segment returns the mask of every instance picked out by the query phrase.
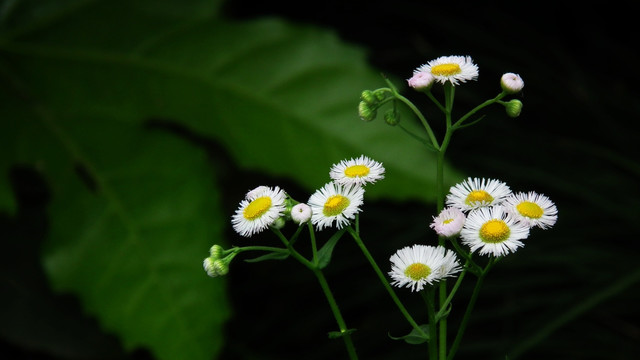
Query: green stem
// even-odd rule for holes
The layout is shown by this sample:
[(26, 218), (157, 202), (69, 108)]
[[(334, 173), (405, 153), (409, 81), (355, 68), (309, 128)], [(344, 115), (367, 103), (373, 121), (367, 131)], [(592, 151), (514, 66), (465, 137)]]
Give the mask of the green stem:
[(437, 324), (437, 317), (435, 314), (435, 287), (428, 286), (425, 291), (420, 292), (426, 302), (427, 308), (429, 331), (428, 349), (429, 353), (429, 359), (436, 360), (438, 355)]
[(409, 313), (395, 293), (393, 289), (377, 264), (359, 236), (360, 235), (349, 226), (347, 229), (354, 239), (359, 247), (379, 278), (385, 288), (400, 311), (412, 327), (422, 336), (427, 336), (424, 332), (415, 321)]
[(313, 271), (317, 269), (316, 265), (308, 260), (295, 250), (292, 245), (282, 233), (279, 229), (272, 228), (272, 231), (278, 236), (289, 251), (290, 255), (297, 260), (306, 267)]
[(487, 100), (473, 109), (463, 116), (458, 120), (456, 122), (452, 127), (457, 128), (462, 125), (463, 122), (478, 111), (485, 107), (497, 102), (505, 96), (507, 95), (507, 93), (503, 91), (494, 98), (492, 99)]
[(440, 310), (438, 312), (435, 316), (436, 320), (442, 318), (444, 314), (447, 310), (446, 309), (449, 305), (460, 286), (464, 277), (467, 272), (466, 263), (464, 269), (459, 275), (457, 280), (448, 296), (441, 306)]
[(349, 355), (349, 359), (358, 359), (355, 348), (348, 329), (333, 295), (330, 289), (325, 277), (321, 270), (317, 269), (312, 269), (319, 282), (331, 309), (331, 310), (338, 325), (343, 338)]
[(488, 263), (484, 269), (479, 276), (475, 285), (474, 289), (459, 327), (455, 338), (448, 355), (447, 360), (452, 360), (459, 347), (462, 337), (464, 333), (474, 307), (484, 280), (490, 269), (496, 261), (494, 257), (491, 257)]

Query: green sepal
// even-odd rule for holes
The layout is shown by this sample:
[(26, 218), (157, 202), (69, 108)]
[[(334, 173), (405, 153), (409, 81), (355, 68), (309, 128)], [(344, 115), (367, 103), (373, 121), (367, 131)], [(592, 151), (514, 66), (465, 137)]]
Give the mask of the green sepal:
[(247, 259), (243, 261), (251, 263), (259, 262), (267, 260), (283, 260), (289, 257), (289, 253), (287, 252), (278, 252), (274, 251), (258, 257), (251, 259)]
[(322, 269), (326, 267), (330, 262), (333, 250), (338, 241), (347, 229), (345, 227), (337, 232), (333, 235), (331, 237), (317, 253), (318, 263), (318, 269)]
[(404, 336), (398, 337), (394, 337), (389, 334), (389, 337), (394, 340), (404, 340), (406, 343), (414, 345), (422, 344), (429, 341), (429, 324), (423, 324), (418, 327), (424, 332), (421, 335), (416, 329), (412, 329), (410, 333)]
[(328, 337), (331, 339), (334, 339), (342, 337), (346, 335), (348, 335), (356, 331), (356, 329), (347, 329), (343, 331), (332, 331), (328, 333)]

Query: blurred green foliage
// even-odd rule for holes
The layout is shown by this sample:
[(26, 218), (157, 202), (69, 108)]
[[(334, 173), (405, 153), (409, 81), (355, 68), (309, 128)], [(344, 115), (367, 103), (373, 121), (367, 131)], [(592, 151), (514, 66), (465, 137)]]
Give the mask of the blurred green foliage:
[[(343, 44), (332, 32), (305, 26), (294, 26), (273, 18), (257, 21), (229, 21), (218, 16), (219, 3), (208, 1), (59, 1), (55, 2), (11, 1), (3, 3), (0, 42), (1, 100), (2, 118), (0, 133), (3, 149), (0, 159), (0, 207), (15, 220), (22, 216), (9, 173), (18, 166), (33, 169), (51, 192), (43, 250), (28, 255), (41, 258), (43, 270), (54, 291), (76, 294), (82, 303), (82, 309), (97, 320), (105, 331), (119, 336), (125, 349), (148, 348), (157, 359), (206, 359), (214, 357), (224, 345), (223, 324), (231, 315), (223, 279), (209, 280), (200, 265), (212, 243), (229, 244), (224, 235), (230, 214), (221, 211), (222, 170), (209, 163), (203, 141), (216, 142), (233, 160), (234, 166), (288, 178), (310, 192), (328, 181), (328, 166), (345, 158), (365, 154), (386, 163), (390, 179), (370, 193), (371, 197), (432, 200), (434, 169), (415, 165), (429, 163), (433, 158), (416, 143), (407, 142), (400, 132), (387, 130), (381, 121), (366, 125), (356, 118), (360, 91), (383, 84), (381, 76), (368, 65), (361, 49)], [(18, 335), (9, 320), (2, 325), (2, 334), (19, 345), (32, 342), (38, 322)], [(33, 348), (58, 354), (71, 343), (32, 343)], [(4, 288), (10, 298), (20, 289), (20, 273)], [(7, 315), (19, 309), (8, 302), (3, 310)], [(456, 174), (450, 169), (448, 182), (454, 181)], [(6, 237), (6, 241), (36, 241)], [(245, 190), (229, 195), (241, 198)], [(26, 180), (19, 176), (13, 182)]]

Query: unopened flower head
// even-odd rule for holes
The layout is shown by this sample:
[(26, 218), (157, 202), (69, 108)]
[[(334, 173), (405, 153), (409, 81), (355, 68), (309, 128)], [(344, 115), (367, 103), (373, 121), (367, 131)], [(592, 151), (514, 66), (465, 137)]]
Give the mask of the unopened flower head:
[(460, 209), (453, 207), (449, 207), (442, 210), (440, 214), (436, 217), (434, 217), (433, 221), (429, 226), (434, 229), (438, 235), (446, 237), (451, 237), (459, 234), (464, 224), (466, 217), (464, 213)]
[(523, 104), (520, 100), (516, 99), (513, 99), (505, 103), (505, 111), (508, 116), (512, 118), (517, 118), (521, 114), (523, 106)]
[(212, 256), (204, 259), (203, 263), (203, 267), (205, 271), (210, 277), (214, 277), (226, 275), (229, 270), (228, 264), (224, 260), (218, 259), (213, 259)]
[(443, 84), (448, 81), (453, 85), (457, 85), (461, 82), (465, 82), (469, 80), (476, 80), (479, 73), (477, 65), (473, 63), (471, 56), (443, 56), (429, 62), (416, 69), (413, 73), (425, 72), (432, 75), (436, 81)]
[(311, 207), (312, 213), (311, 221), (320, 231), (325, 227), (330, 227), (335, 223), (336, 227), (340, 229), (349, 224), (350, 220), (355, 218), (355, 215), (360, 211), (360, 207), (363, 202), (364, 190), (361, 186), (353, 185), (343, 185), (333, 182), (329, 182), (323, 187), (312, 194), (307, 203)]
[(421, 291), (427, 283), (430, 285), (446, 277), (452, 276), (461, 270), (455, 253), (440, 246), (414, 245), (410, 247), (405, 247), (397, 251), (390, 259), (392, 265), (392, 269), (388, 274), (393, 280), (391, 284), (398, 287), (407, 287), (414, 291)]
[(520, 247), (524, 246), (521, 240), (526, 239), (529, 235), (529, 227), (525, 224), (519, 221), (513, 216), (505, 211), (502, 206), (494, 206), (475, 209), (470, 212), (460, 234), (463, 244), (469, 246), (472, 253), (478, 250), (480, 255), (486, 255), (498, 257), (506, 255), (514, 252)]
[(214, 259), (218, 259), (222, 258), (225, 252), (224, 248), (222, 246), (215, 244), (210, 248), (210, 256)]
[(515, 218), (531, 227), (538, 227), (545, 229), (552, 227), (557, 222), (557, 208), (553, 202), (545, 195), (534, 192), (520, 192), (512, 195), (506, 199), (503, 204), (506, 211), (515, 216)]
[(425, 71), (421, 71), (415, 70), (412, 77), (407, 80), (409, 86), (416, 90), (421, 91), (430, 89), (435, 81), (435, 77), (429, 72)]
[(292, 219), (295, 223), (300, 225), (309, 221), (312, 215), (311, 207), (304, 203), (298, 203), (291, 208), (291, 215), (290, 213)]
[(464, 211), (468, 211), (472, 209), (500, 204), (507, 197), (513, 193), (510, 189), (504, 182), (492, 179), (468, 178), (462, 182), (451, 187), (446, 199), (447, 206), (459, 208)]
[(506, 92), (510, 94), (514, 94), (519, 92), (524, 88), (524, 83), (522, 79), (518, 74), (510, 73), (505, 73), (501, 78), (500, 82), (502, 89)]
[(286, 193), (278, 187), (270, 188), (272, 187), (261, 186), (251, 191), (247, 194), (245, 199), (241, 201), (239, 206), (232, 218), (232, 223), (234, 230), (243, 236), (248, 237), (260, 232), (267, 228), (283, 215), (285, 208)]
[(361, 186), (367, 183), (373, 183), (384, 178), (385, 169), (382, 164), (363, 155), (355, 159), (344, 160), (337, 164), (333, 165), (330, 171), (330, 177), (335, 182), (342, 185), (348, 185), (352, 184)]

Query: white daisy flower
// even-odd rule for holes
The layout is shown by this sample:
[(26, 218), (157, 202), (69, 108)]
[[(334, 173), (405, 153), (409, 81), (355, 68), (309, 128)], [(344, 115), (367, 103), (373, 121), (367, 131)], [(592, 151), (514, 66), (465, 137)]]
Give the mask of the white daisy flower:
[(251, 191), (247, 194), (245, 199), (241, 201), (239, 206), (232, 218), (232, 223), (234, 230), (243, 236), (248, 237), (253, 235), (262, 231), (271, 225), (280, 217), (284, 214), (286, 195), (284, 191), (278, 187), (271, 188), (265, 186), (261, 186)]
[(300, 225), (306, 222), (311, 218), (312, 212), (310, 206), (304, 203), (298, 203), (291, 208), (291, 218), (295, 223)]
[(429, 226), (434, 229), (438, 235), (446, 237), (451, 237), (459, 234), (465, 222), (466, 218), (465, 214), (459, 209), (454, 207), (449, 207), (442, 210), (438, 216), (433, 218), (433, 222)]
[(446, 199), (447, 206), (451, 207), (455, 207), (465, 211), (481, 207), (485, 207), (495, 205), (499, 205), (504, 199), (512, 194), (511, 190), (505, 183), (498, 180), (490, 179), (488, 180), (476, 178), (469, 178), (464, 181), (451, 187)]
[(432, 75), (435, 79), (437, 81), (443, 84), (448, 81), (452, 83), (452, 85), (458, 85), (459, 83), (477, 79), (479, 73), (477, 65), (474, 64), (470, 56), (443, 56), (429, 62), (416, 69), (413, 73), (426, 72)]
[(514, 94), (519, 92), (524, 88), (524, 83), (522, 79), (518, 74), (510, 73), (506, 73), (502, 75), (500, 83), (503, 90), (510, 94)]
[(390, 258), (392, 265), (392, 270), (388, 274), (393, 280), (390, 284), (399, 287), (409, 287), (413, 291), (421, 291), (427, 283), (430, 285), (446, 277), (452, 276), (461, 270), (455, 253), (440, 246), (413, 245), (413, 246), (400, 249)]
[(355, 185), (348, 185), (344, 186), (335, 182), (331, 182), (324, 185), (325, 186), (312, 194), (307, 203), (311, 207), (312, 213), (311, 220), (313, 224), (317, 226), (318, 230), (322, 230), (325, 227), (331, 227), (335, 221), (336, 228), (340, 229), (347, 225), (351, 219), (355, 218), (356, 213), (358, 213), (363, 202), (364, 190), (362, 187)]
[(524, 223), (517, 221), (515, 217), (505, 211), (502, 206), (495, 206), (476, 209), (470, 212), (463, 227), (460, 234), (462, 242), (470, 247), (472, 253), (479, 249), (479, 255), (504, 256), (511, 252), (515, 252), (518, 248), (525, 245), (520, 241), (529, 237), (529, 227)]
[(524, 193), (520, 192), (512, 195), (504, 201), (505, 210), (513, 215), (520, 221), (531, 227), (536, 226), (545, 229), (552, 227), (555, 223), (557, 219), (557, 209), (555, 205), (547, 196), (533, 192)]
[(363, 155), (356, 159), (344, 160), (337, 164), (333, 165), (330, 171), (330, 177), (335, 182), (342, 185), (348, 185), (352, 184), (360, 186), (377, 181), (384, 178), (385, 169), (382, 164), (371, 159)]
[(415, 70), (411, 78), (407, 80), (408, 85), (418, 91), (423, 90), (430, 89), (433, 84), (435, 80), (434, 76), (429, 72), (423, 71), (419, 71)]

